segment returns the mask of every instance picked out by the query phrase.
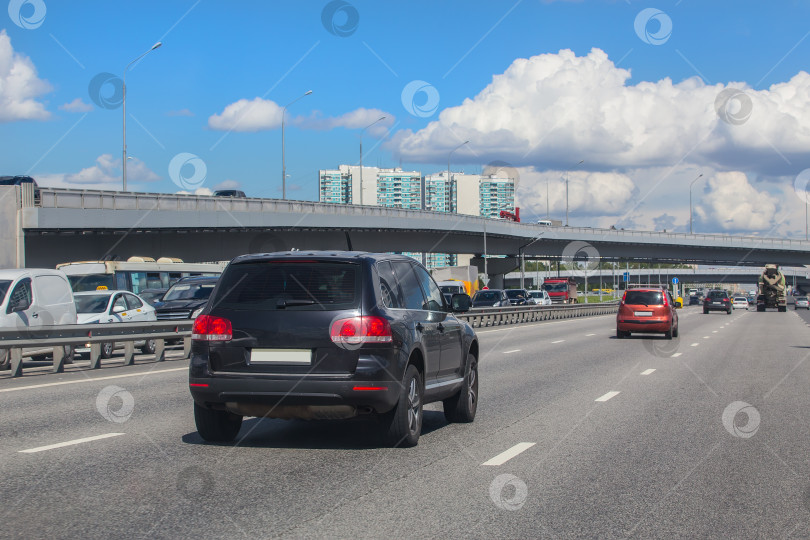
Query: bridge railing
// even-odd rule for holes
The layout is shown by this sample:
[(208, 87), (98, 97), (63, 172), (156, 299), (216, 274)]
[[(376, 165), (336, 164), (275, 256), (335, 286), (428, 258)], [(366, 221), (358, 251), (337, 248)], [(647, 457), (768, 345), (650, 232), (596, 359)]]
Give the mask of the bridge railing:
[(479, 226), (489, 227), (491, 231), (512, 234), (516, 231), (525, 231), (530, 235), (539, 231), (544, 233), (547, 239), (572, 238), (604, 241), (613, 238), (643, 242), (663, 242), (668, 244), (711, 241), (719, 245), (732, 247), (807, 248), (808, 244), (806, 240), (718, 234), (690, 234), (669, 232), (581, 227), (563, 227), (545, 226), (450, 213), (366, 205), (341, 204), (256, 198), (237, 198), (187, 194), (146, 193), (58, 188), (38, 188), (36, 206), (43, 208), (93, 209), (112, 210), (155, 210), (201, 212), (217, 211), (236, 212), (268, 212), (376, 216), (410, 218), (428, 215), (437, 220), (452, 222), (461, 217)]
[(31, 328), (0, 330), (0, 354), (9, 354), (12, 377), (23, 376), (23, 356), (26, 351), (35, 350), (39, 355), (51, 348), (53, 357), (53, 373), (63, 372), (66, 359), (66, 348), (90, 345), (90, 369), (100, 369), (101, 349), (102, 344), (111, 342), (124, 345), (124, 365), (131, 365), (134, 360), (135, 341), (155, 340), (155, 359), (159, 362), (165, 360), (165, 340), (183, 340), (183, 359), (190, 355), (192, 320), (178, 322), (174, 321), (140, 322), (103, 325), (97, 324), (65, 325)]
[(618, 311), (619, 301), (590, 304), (555, 304), (548, 306), (520, 306), (481, 308), (472, 309), (468, 312), (456, 315), (459, 318), (465, 320), (472, 326), (476, 328), (558, 319), (562, 319), (610, 314)]

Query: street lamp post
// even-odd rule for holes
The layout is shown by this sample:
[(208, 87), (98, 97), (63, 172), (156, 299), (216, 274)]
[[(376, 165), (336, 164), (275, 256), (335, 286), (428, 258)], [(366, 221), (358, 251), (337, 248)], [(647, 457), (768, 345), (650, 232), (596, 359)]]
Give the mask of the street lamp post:
[(286, 175), (285, 152), (285, 139), (284, 135), (285, 129), (285, 117), (286, 109), (293, 104), (304, 97), (312, 94), (312, 90), (309, 90), (285, 106), (282, 111), (282, 126), (281, 124), (282, 132), (282, 199), (286, 200)]
[(471, 141), (467, 140), (462, 143), (449, 152), (448, 157), (447, 180), (449, 184), (450, 188), (450, 197), (449, 206), (451, 213), (453, 210), (453, 198), (454, 192), (450, 174), (450, 163), (451, 155), (457, 150)]
[(362, 147), (363, 139), (363, 133), (372, 126), (386, 118), (386, 116), (382, 116), (361, 130), (360, 137), (360, 201), (360, 205), (363, 205), (363, 145)]
[(690, 234), (693, 234), (693, 221), (692, 200), (692, 188), (695, 182), (701, 178), (704, 175), (701, 173), (690, 183), (689, 194), (690, 217)]
[(123, 133), (122, 156), (122, 191), (127, 192), (127, 157), (126, 134), (126, 74), (130, 66), (142, 58), (150, 52), (162, 46), (162, 42), (157, 42), (148, 50), (129, 63), (125, 68), (123, 73), (122, 84), (123, 123)]
[[(569, 169), (566, 172), (566, 179), (565, 183), (566, 191), (566, 227), (570, 224), (568, 219), (569, 213)], [(575, 165), (578, 166), (584, 162), (584, 160), (581, 160)]]

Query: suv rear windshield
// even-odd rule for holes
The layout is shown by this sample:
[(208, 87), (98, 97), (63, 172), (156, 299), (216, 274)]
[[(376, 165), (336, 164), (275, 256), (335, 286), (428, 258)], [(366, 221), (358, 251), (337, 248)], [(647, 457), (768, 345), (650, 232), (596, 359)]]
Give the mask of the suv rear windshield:
[(180, 300), (203, 300), (208, 298), (211, 294), (215, 286), (215, 282), (209, 283), (177, 283), (168, 290), (164, 297), (163, 301)]
[(483, 292), (478, 292), (473, 300), (478, 301), (501, 301), (501, 296), (499, 292), (489, 291), (485, 291)]
[(507, 297), (511, 299), (518, 299), (516, 298), (521, 297), (525, 298), (527, 294), (526, 291), (522, 290), (507, 290), (506, 293)]
[(625, 304), (642, 305), (663, 305), (663, 299), (662, 292), (658, 291), (634, 291), (627, 291), (625, 299)]
[(727, 293), (723, 291), (710, 291), (707, 297), (711, 299), (718, 299), (727, 298)]
[(290, 309), (299, 310), (329, 310), (348, 309), (358, 306), (359, 269), (357, 264), (310, 261), (297, 262), (287, 261), (259, 261), (261, 262), (231, 264), (220, 279), (220, 286), (213, 304), (215, 308), (262, 310)]

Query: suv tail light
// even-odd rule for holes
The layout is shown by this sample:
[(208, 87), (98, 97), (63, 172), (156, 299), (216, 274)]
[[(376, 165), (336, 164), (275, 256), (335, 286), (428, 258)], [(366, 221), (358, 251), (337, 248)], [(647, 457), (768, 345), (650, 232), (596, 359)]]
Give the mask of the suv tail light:
[(622, 298), (621, 303), (622, 304), (624, 304), (626, 299), (627, 293), (627, 291), (625, 291)]
[(330, 338), (334, 343), (343, 344), (386, 343), (392, 342), (392, 334), (390, 325), (387, 319), (376, 316), (361, 316), (351, 318), (339, 319), (333, 322), (330, 331)]
[(200, 315), (194, 321), (192, 335), (192, 340), (213, 341), (231, 341), (233, 332), (231, 321), (225, 318), (208, 315)]

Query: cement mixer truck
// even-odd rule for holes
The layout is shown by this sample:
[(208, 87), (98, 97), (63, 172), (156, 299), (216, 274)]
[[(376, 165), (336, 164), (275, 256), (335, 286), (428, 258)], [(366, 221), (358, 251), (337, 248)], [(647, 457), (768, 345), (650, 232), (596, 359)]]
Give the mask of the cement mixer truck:
[(769, 308), (777, 308), (779, 312), (787, 312), (786, 293), (786, 281), (783, 273), (781, 272), (776, 264), (766, 264), (765, 269), (758, 279), (757, 311), (762, 312)]

